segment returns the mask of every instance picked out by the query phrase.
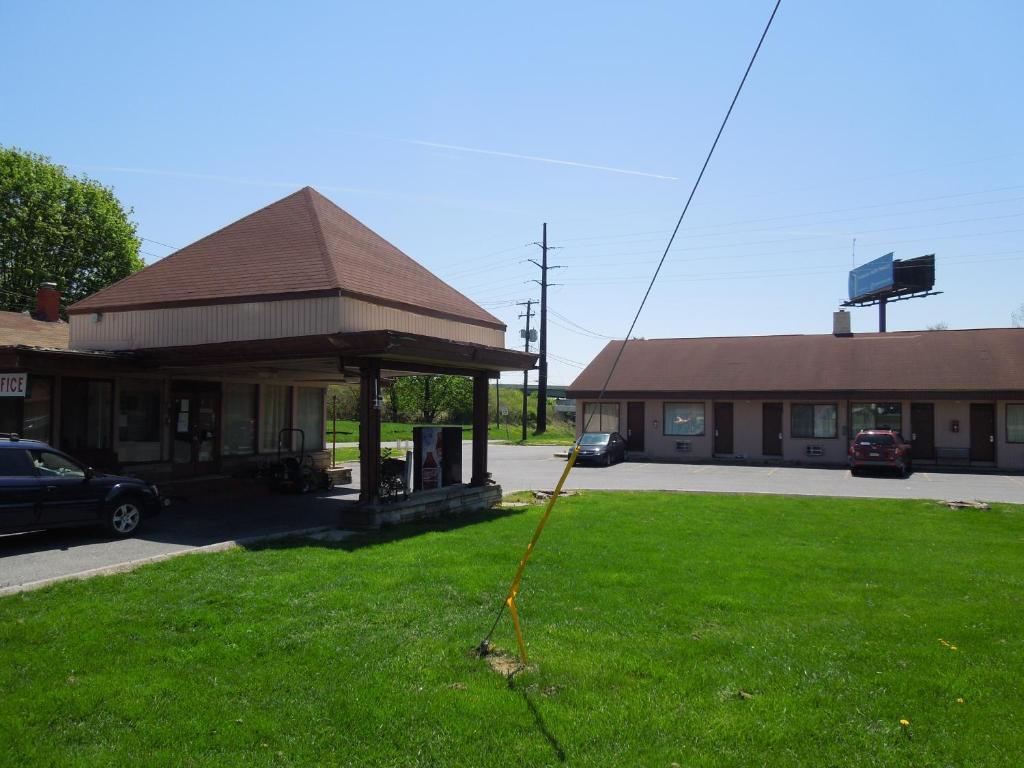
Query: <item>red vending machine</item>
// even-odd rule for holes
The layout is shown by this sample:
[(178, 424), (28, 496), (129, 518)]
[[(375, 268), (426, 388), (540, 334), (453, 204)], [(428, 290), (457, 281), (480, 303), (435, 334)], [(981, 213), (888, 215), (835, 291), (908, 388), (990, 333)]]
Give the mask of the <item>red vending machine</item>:
[(462, 483), (462, 427), (413, 427), (414, 452), (414, 490), (429, 490)]

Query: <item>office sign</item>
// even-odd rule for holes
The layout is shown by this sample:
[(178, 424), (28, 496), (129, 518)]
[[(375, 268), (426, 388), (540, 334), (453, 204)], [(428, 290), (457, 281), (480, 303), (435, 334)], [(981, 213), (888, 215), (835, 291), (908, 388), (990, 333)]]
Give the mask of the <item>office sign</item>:
[(893, 273), (893, 252), (849, 271), (849, 299), (854, 300), (892, 287), (894, 282)]
[(0, 374), (0, 397), (26, 397), (27, 393), (27, 373), (4, 373)]

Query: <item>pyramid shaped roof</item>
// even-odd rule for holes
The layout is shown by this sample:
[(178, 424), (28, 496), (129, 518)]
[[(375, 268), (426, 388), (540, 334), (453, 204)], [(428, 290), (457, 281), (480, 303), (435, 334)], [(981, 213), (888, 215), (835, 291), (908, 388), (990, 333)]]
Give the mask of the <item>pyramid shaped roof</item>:
[(504, 324), (315, 190), (306, 187), (219, 230), (75, 304), (67, 310), (73, 314), (286, 299), (328, 295), (349, 296), (384, 305), (504, 330)]

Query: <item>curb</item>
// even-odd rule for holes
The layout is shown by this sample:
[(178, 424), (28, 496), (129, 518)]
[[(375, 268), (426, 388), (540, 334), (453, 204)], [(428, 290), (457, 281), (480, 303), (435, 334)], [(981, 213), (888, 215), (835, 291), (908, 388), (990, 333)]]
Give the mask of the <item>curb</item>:
[(302, 529), (297, 529), (269, 534), (219, 542), (207, 545), (157, 554), (147, 557), (72, 573), (0, 588), (0, 597), (41, 589), (64, 581), (85, 580), (99, 576), (112, 575), (131, 571), (141, 566), (164, 561), (186, 555), (221, 552), (237, 548), (290, 537), (301, 537), (336, 529), (332, 526), (319, 526)]

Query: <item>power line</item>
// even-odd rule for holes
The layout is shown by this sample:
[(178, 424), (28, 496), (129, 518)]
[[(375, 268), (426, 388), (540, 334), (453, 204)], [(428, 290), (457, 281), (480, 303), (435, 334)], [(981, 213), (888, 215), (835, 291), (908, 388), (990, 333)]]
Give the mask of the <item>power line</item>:
[(562, 321), (571, 325), (583, 332), (598, 338), (611, 339), (614, 337), (594, 331), (579, 324), (567, 317), (559, 313), (554, 310), (550, 310), (550, 313)]
[(746, 81), (779, 8), (782, 0), (776, 0), (774, 8), (748, 64), (701, 168), (667, 243), (665, 248), (627, 332), (612, 363), (597, 400), (599, 403), (603, 400), (609, 384), (630, 338), (670, 251), (672, 245), (701, 182)]
[[(1012, 185), (1000, 187), (863, 205), (787, 214), (777, 216), (735, 220), (730, 222), (697, 226), (689, 230), (690, 234), (681, 236), (688, 239), (784, 229), (780, 227), (737, 230), (731, 228), (739, 225), (763, 223), (857, 211), (869, 210), (1003, 192), (1015, 191), (1024, 189), (1024, 185)], [(563, 238), (562, 243), (581, 243), (571, 248), (590, 248), (605, 245), (618, 245), (639, 244), (657, 241), (652, 238), (629, 242), (624, 239), (666, 233), (670, 230), (646, 230), (636, 232)], [(963, 208), (1010, 203), (1024, 199), (1019, 196), (1005, 199), (982, 201), (910, 211), (881, 213), (876, 216), (864, 216), (835, 220), (803, 223), (799, 226), (816, 226), (877, 218), (911, 215)], [(447, 263), (445, 267), (472, 262), (476, 262), (475, 266), (451, 272), (445, 271), (440, 272), (449, 280), (490, 272), (503, 266), (481, 263), (493, 258), (532, 245), (525, 244), (499, 250), (480, 256), (473, 256)], [(578, 258), (594, 259), (619, 258), (619, 252)], [(702, 234), (700, 230), (719, 230), (729, 228), (729, 232), (707, 232)], [(644, 251), (640, 255), (661, 253), (659, 251)], [(829, 237), (828, 232), (813, 237)], [(848, 237), (849, 233), (835, 236)]]
[[(766, 217), (736, 220), (728, 222), (691, 227), (689, 231), (728, 228), (740, 225), (765, 223), (790, 219), (882, 208), (890, 209), (894, 206), (936, 201), (991, 193), (1024, 190), (1024, 185), (1012, 185), (979, 190), (880, 203)], [(561, 239), (565, 243), (609, 239), (616, 239), (664, 234), (670, 230), (646, 230), (648, 231), (603, 235), (599, 235)], [(945, 209), (1012, 202), (1021, 198), (966, 203), (961, 206), (949, 206)], [(940, 210), (937, 208), (891, 214), (879, 214), (879, 216), (902, 215)]]
[(549, 357), (554, 360), (570, 366), (575, 367), (583, 370), (586, 366), (585, 364), (570, 360), (559, 356), (549, 352)]
[(144, 237), (140, 237), (140, 239), (164, 247), (174, 250), (179, 250), (179, 247), (167, 244), (150, 238)]

